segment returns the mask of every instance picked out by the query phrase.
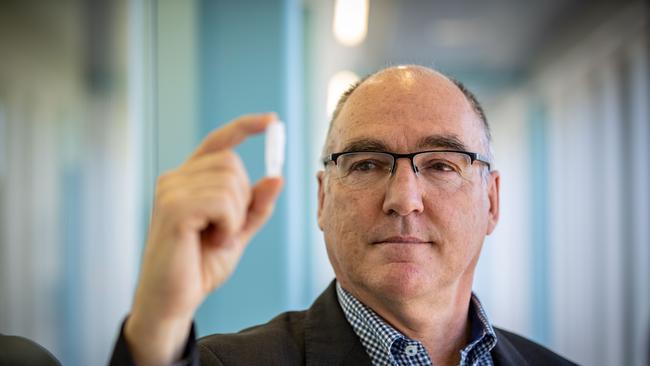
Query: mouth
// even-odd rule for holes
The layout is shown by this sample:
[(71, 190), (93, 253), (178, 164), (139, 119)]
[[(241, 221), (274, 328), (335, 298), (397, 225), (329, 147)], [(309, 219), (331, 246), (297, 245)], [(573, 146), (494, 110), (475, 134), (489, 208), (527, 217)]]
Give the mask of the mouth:
[(373, 242), (373, 244), (432, 244), (432, 242), (417, 237), (409, 236), (393, 236), (391, 237), (383, 238), (383, 239)]

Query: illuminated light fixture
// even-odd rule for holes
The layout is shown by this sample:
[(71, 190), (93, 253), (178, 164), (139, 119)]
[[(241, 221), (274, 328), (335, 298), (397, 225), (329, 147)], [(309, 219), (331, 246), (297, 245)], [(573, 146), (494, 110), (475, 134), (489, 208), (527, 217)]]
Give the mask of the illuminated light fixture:
[(344, 70), (338, 72), (331, 77), (328, 84), (327, 101), (327, 115), (331, 116), (335, 109), (339, 99), (344, 92), (353, 84), (359, 80), (359, 76), (350, 71)]
[(346, 46), (355, 46), (363, 42), (367, 35), (369, 0), (336, 0), (334, 10), (333, 31), (336, 39), (342, 44)]

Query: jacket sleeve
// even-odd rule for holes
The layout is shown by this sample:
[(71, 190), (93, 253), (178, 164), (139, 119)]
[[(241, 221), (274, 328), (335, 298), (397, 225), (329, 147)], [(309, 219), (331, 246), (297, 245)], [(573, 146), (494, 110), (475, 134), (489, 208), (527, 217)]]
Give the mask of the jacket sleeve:
[[(109, 364), (111, 366), (136, 366), (126, 340), (124, 332), (124, 327), (126, 322), (126, 318), (120, 328), (119, 336), (114, 347), (112, 355)], [(198, 357), (195, 327), (193, 322), (181, 359), (173, 363), (172, 366), (200, 366), (199, 357)]]

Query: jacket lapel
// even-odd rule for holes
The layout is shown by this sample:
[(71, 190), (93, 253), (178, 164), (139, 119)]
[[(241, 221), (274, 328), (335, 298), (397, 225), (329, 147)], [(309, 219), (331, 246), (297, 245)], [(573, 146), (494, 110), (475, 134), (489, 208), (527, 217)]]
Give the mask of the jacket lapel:
[(307, 312), (305, 320), (305, 360), (307, 366), (334, 365), (371, 365), (371, 362), (361, 343), (344, 316), (337, 299), (334, 280), (314, 303)]
[(497, 336), (497, 341), (496, 345), (491, 352), (491, 354), (493, 361), (496, 366), (525, 366), (529, 364), (520, 353), (503, 333), (498, 328), (494, 328)]

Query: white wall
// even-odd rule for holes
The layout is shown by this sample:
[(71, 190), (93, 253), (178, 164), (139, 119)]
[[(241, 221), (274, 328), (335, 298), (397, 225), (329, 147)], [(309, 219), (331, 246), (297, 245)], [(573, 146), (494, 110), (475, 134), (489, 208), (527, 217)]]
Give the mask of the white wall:
[(528, 98), (526, 90), (520, 89), (496, 99), (494, 102), (485, 105), (491, 125), (494, 141), (495, 167), (501, 174), (500, 220), (493, 234), (486, 239), (475, 277), (475, 290), (482, 300), (493, 322), (498, 326), (524, 334), (531, 334), (531, 265), (530, 224), (531, 220), (530, 189), (530, 158), (527, 120), (528, 116)]
[[(127, 23), (126, 1), (112, 2), (103, 9), (108, 23), (92, 32), (86, 28), (90, 19), (89, 2), (73, 1), (48, 3), (8, 2), (0, 12), (0, 100), (3, 118), (0, 142), (4, 153), (2, 181), (0, 188), (0, 333), (25, 336), (43, 345), (66, 365), (85, 365), (106, 363), (119, 325), (130, 305), (135, 280), (140, 238), (139, 165), (139, 134), (128, 112), (128, 89), (126, 84), (127, 38), (130, 29)], [(99, 47), (91, 52), (89, 44)]]
[[(648, 103), (648, 20), (641, 2), (615, 13), (597, 18), (576, 34), (567, 35), (573, 42), (545, 54), (524, 83), (488, 106), (494, 131), (497, 166), (502, 172), (502, 218), (494, 235), (488, 240), (477, 276), (477, 288), (484, 297), (495, 323), (530, 336), (536, 331), (531, 326), (541, 319), (548, 320), (548, 334), (541, 342), (582, 365), (645, 365), (650, 321), (650, 259), (649, 248), (650, 197), (647, 190), (650, 179), (648, 159), (650, 141)], [(539, 164), (531, 157), (529, 107), (539, 102), (545, 110), (546, 149), (547, 176), (542, 178), (549, 194), (544, 213), (548, 217), (545, 251), (548, 255), (544, 273), (548, 298), (536, 299), (544, 305), (532, 303), (535, 298), (529, 288), (540, 273), (533, 273), (531, 217), (539, 207), (531, 206), (529, 200), (536, 192), (527, 191), (534, 184), (530, 164)]]

